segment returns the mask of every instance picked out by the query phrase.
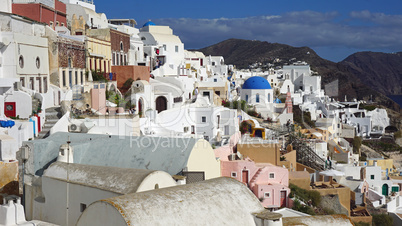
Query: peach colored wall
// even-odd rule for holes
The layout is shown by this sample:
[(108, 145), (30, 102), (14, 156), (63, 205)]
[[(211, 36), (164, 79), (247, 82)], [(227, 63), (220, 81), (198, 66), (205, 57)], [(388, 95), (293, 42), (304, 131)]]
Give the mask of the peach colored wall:
[(283, 155), (285, 157), (285, 161), (281, 161), (280, 164), (280, 166), (284, 165), (289, 171), (296, 171), (297, 164), (296, 159), (296, 151), (294, 150), (290, 152)]
[(101, 89), (99, 88), (97, 89), (91, 89), (91, 96), (92, 108), (98, 111), (102, 114), (105, 114), (106, 112), (106, 90), (105, 88)]
[[(272, 165), (267, 165), (260, 171), (259, 176), (255, 179), (253, 183), (250, 183), (255, 175), (259, 169), (254, 162), (250, 161), (242, 160), (237, 160), (233, 161), (221, 161), (221, 176), (231, 177), (241, 182), (242, 182), (242, 171), (247, 169), (248, 173), (248, 185), (256, 196), (258, 198), (262, 198), (262, 204), (266, 207), (280, 206), (280, 191), (286, 190), (287, 198), (291, 190), (288, 188), (289, 182), (289, 171), (285, 168), (280, 167)], [(270, 197), (264, 198), (264, 193), (270, 192)], [(268, 177), (270, 173), (274, 173), (275, 175), (273, 179)], [(237, 173), (236, 177), (232, 177), (233, 172)]]
[[(253, 192), (261, 201), (262, 199), (262, 205), (265, 207), (280, 207), (281, 204), (280, 199), (280, 195), (281, 191), (286, 191), (286, 206), (290, 206), (288, 204), (288, 196), (290, 192), (289, 188), (283, 185), (279, 184), (258, 184), (253, 188)], [(264, 194), (266, 193), (269, 192), (269, 197), (265, 197)]]
[[(250, 182), (250, 181), (257, 171), (259, 167), (256, 167), (254, 162), (242, 160), (236, 160), (234, 161), (221, 161), (221, 174), (222, 176), (231, 177), (241, 182), (242, 182), (242, 171), (247, 169), (248, 173), (248, 182)], [(232, 171), (237, 173), (237, 177), (232, 177), (231, 175)]]
[(239, 144), (237, 145), (237, 149), (244, 157), (244, 158), (248, 157), (252, 160), (257, 163), (270, 163), (274, 165), (278, 165), (280, 162), (280, 157), (279, 148), (278, 144)]
[[(287, 187), (289, 186), (289, 173), (287, 169), (285, 168), (280, 167), (271, 165), (272, 166), (267, 166), (262, 169), (260, 174), (256, 181), (257, 184), (271, 184), (278, 183), (283, 185)], [(274, 173), (274, 178), (269, 178), (270, 173)]]
[(117, 87), (121, 88), (123, 85), (125, 81), (126, 83), (127, 79), (131, 78), (135, 81), (139, 79), (141, 80), (145, 80), (149, 82), (150, 74), (149, 67), (147, 66), (140, 66), (130, 65), (128, 66), (112, 66), (112, 72), (117, 74), (116, 75)]

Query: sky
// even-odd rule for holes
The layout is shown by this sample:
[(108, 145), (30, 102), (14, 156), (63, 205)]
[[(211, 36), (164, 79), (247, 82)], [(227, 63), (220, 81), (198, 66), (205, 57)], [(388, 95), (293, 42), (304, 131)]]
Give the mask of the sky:
[(247, 1), (233, 0), (214, 0), (192, 1), (172, 0), (168, 1), (156, 0), (151, 1), (125, 0), (108, 1), (104, 0), (94, 0), (97, 12), (105, 13), (108, 19), (136, 19), (138, 29), (149, 20), (158, 25), (169, 25), (173, 30), (174, 34), (179, 36), (186, 49), (198, 49), (212, 45), (230, 38), (266, 41), (273, 43), (281, 43), (297, 47), (308, 46), (323, 58), (336, 62), (341, 61), (352, 53), (363, 51), (385, 52), (389, 53), (402, 51), (402, 0), (301, 0), (279, 0), (275, 1), (267, 0), (251, 0)]

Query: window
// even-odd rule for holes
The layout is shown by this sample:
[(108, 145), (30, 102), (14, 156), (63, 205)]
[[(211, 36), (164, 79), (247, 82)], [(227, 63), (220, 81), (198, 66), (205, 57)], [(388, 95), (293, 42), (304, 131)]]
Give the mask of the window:
[(217, 79), (215, 77), (214, 82), (217, 82)]
[(195, 126), (193, 124), (191, 127), (191, 134), (195, 134)]
[(24, 59), (22, 55), (19, 57), (19, 64), (20, 68), (23, 68), (24, 66)]
[(165, 51), (166, 51), (167, 46), (165, 45), (163, 45), (164, 52)]
[(375, 176), (373, 174), (372, 176), (371, 174), (370, 179), (374, 180)]
[(207, 119), (206, 121), (206, 116), (202, 116), (202, 121), (201, 119), (202, 123), (206, 123)]
[(84, 78), (83, 75), (83, 71), (80, 72), (81, 78), (81, 84), (83, 85)]
[(45, 76), (43, 79), (43, 84), (44, 88), (43, 86), (43, 92), (46, 93), (47, 93), (47, 86), (48, 86), (47, 82), (47, 78)]
[(62, 71), (62, 85), (63, 87), (66, 86), (66, 72), (64, 71)]
[(36, 59), (36, 66), (39, 70), (40, 66), (40, 59), (38, 56)]
[(61, 23), (61, 26), (65, 26), (65, 24), (63, 23)]
[(268, 93), (268, 102), (271, 102), (270, 97), (270, 93)]
[(79, 72), (75, 71), (75, 84), (78, 84), (78, 73)]
[(270, 193), (269, 192), (265, 192), (264, 194), (264, 198), (269, 198), (270, 197)]
[(246, 95), (245, 100), (246, 98), (246, 102), (248, 102), (248, 95)]
[(393, 186), (392, 188), (392, 192), (399, 192), (399, 187)]
[(59, 21), (56, 21), (56, 26), (59, 26)]
[(256, 94), (256, 103), (259, 103), (260, 101), (259, 94)]
[(215, 94), (219, 96), (220, 96), (220, 91), (215, 91)]
[(275, 178), (275, 174), (274, 173), (270, 173), (269, 176), (270, 179), (274, 179)]
[(25, 79), (26, 78), (22, 77), (20, 79), (21, 86), (24, 87), (25, 87)]
[(231, 172), (231, 177), (236, 178), (237, 176), (237, 172)]
[(86, 204), (82, 203), (80, 203), (80, 212), (83, 212), (86, 208)]
[(32, 90), (34, 90), (34, 78), (32, 77), (30, 77), (30, 81), (29, 88)]
[(115, 65), (116, 65), (115, 59), (116, 57), (116, 53), (113, 53), (112, 56), (112, 64)]
[(179, 51), (179, 50), (178, 46), (175, 46), (175, 52), (178, 53)]
[(146, 40), (146, 38), (145, 37), (141, 37), (141, 40)]
[(120, 50), (123, 51), (123, 44), (124, 43), (120, 42)]
[(189, 127), (184, 127), (183, 130), (184, 133), (187, 133), (189, 129)]
[(53, 21), (50, 21), (49, 24), (49, 26), (53, 28)]

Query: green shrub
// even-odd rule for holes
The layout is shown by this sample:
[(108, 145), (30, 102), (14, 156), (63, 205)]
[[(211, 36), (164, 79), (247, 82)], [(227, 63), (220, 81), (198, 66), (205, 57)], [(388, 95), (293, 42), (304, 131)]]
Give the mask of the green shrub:
[(373, 222), (373, 226), (392, 226), (393, 224), (393, 218), (390, 216), (386, 214), (373, 214), (372, 216)]

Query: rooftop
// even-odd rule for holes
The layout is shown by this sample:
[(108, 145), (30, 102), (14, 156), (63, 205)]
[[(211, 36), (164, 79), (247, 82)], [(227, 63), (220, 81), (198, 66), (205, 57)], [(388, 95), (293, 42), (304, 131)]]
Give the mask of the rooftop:
[[(96, 166), (77, 164), (69, 164), (62, 162), (55, 162), (45, 171), (44, 176), (64, 181), (67, 181), (67, 169), (68, 171), (68, 182), (96, 188), (122, 194), (127, 194), (137, 192), (145, 178), (158, 171), (139, 169), (120, 168), (114, 167)], [(165, 172), (159, 171), (159, 173), (166, 174), (167, 179), (172, 177)]]
[(103, 216), (99, 215), (99, 211), (110, 211), (117, 214), (113, 219), (122, 219), (128, 225), (159, 225), (162, 221), (164, 225), (255, 225), (252, 213), (260, 212), (264, 209), (260, 202), (252, 192), (245, 186), (236, 180), (231, 178), (222, 177), (201, 182), (131, 194), (98, 201), (90, 205), (81, 216), (77, 225), (84, 225), (88, 221), (101, 221)]
[(35, 140), (26, 142), (30, 147), (32, 163), (34, 167), (30, 167), (29, 172), (36, 175), (41, 176), (46, 168), (57, 158), (60, 146), (70, 140), (70, 145), (74, 150), (74, 163), (89, 165), (117, 167), (156, 170), (164, 171), (172, 175), (179, 173), (186, 165), (191, 152), (198, 140), (191, 138), (149, 137), (143, 136), (125, 136), (61, 132), (57, 132), (44, 139)]

